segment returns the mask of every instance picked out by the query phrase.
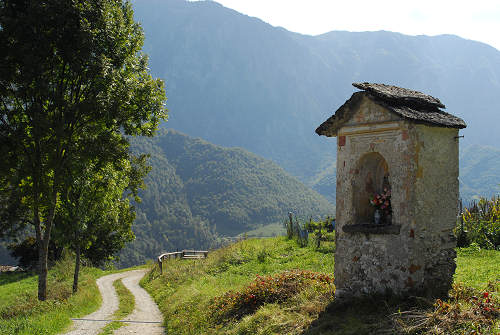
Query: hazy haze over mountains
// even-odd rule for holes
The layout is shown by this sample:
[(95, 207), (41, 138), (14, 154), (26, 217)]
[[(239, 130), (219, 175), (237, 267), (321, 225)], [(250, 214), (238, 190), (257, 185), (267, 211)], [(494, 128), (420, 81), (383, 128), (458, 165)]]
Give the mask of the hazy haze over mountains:
[[(328, 117), (356, 90), (350, 84), (359, 81), (378, 82), (396, 85), (421, 91), (439, 98), (447, 107), (446, 111), (463, 118), (469, 126), (461, 132), (462, 149), (472, 145), (488, 145), (499, 148), (500, 134), (497, 130), (500, 119), (500, 52), (485, 44), (447, 35), (433, 37), (423, 36), (409, 36), (385, 31), (356, 33), (337, 31), (317, 36), (302, 35), (271, 26), (258, 19), (246, 16), (213, 2), (187, 2), (181, 0), (134, 1), (135, 17), (142, 23), (146, 36), (144, 51), (150, 55), (150, 66), (153, 74), (165, 79), (170, 113), (167, 126), (221, 145), (241, 147), (273, 160), (308, 184), (332, 199), (334, 194), (335, 139), (320, 137), (314, 133), (315, 128)], [(461, 178), (463, 188), (482, 191), (481, 187), (468, 187), (469, 179)], [(498, 187), (491, 185), (490, 189), (499, 191)]]

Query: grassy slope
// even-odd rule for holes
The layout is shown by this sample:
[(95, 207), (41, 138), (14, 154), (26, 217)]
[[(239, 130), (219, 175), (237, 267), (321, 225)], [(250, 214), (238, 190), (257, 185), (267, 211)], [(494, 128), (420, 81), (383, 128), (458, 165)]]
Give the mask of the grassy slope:
[[(167, 329), (170, 333), (183, 334), (361, 334), (378, 329), (383, 330), (394, 326), (394, 313), (415, 306), (411, 302), (366, 300), (350, 305), (336, 305), (329, 296), (322, 295), (314, 286), (308, 287), (292, 298), (280, 304), (274, 303), (264, 305), (254, 313), (228, 323), (217, 324), (210, 319), (211, 299), (232, 290), (241, 290), (254, 280), (257, 275), (269, 275), (292, 269), (302, 269), (331, 274), (333, 270), (333, 243), (325, 242), (320, 250), (315, 250), (311, 247), (298, 248), (293, 241), (288, 241), (281, 237), (269, 239), (254, 239), (243, 241), (212, 253), (208, 259), (203, 261), (188, 261), (172, 260), (168, 262), (166, 274), (160, 277), (155, 268), (141, 283), (151, 292), (165, 316)], [(100, 297), (94, 280), (107, 272), (96, 269), (83, 268), (79, 293), (71, 296), (71, 259), (60, 263), (49, 273), (49, 300), (42, 303), (36, 300), (37, 277), (24, 274), (0, 274), (0, 334), (55, 334), (65, 329), (70, 324), (70, 317), (82, 316), (95, 310), (100, 304)], [(500, 262), (500, 252), (485, 250), (462, 250), (458, 254), (455, 281), (463, 283), (478, 290), (488, 289), (496, 294), (500, 291), (497, 266)], [(123, 310), (126, 315), (133, 307), (133, 299), (125, 299), (129, 294), (123, 293)], [(474, 329), (482, 326), (472, 322), (468, 329)], [(431, 314), (427, 305), (427, 314)]]
[[(165, 325), (169, 333), (180, 334), (362, 334), (378, 330), (396, 329), (394, 313), (416, 307), (420, 308), (422, 315), (431, 313), (433, 307), (417, 301), (367, 300), (349, 305), (337, 305), (331, 298), (325, 298), (311, 287), (281, 304), (275, 303), (263, 305), (253, 314), (247, 315), (240, 320), (219, 324), (210, 319), (211, 311), (214, 307), (211, 299), (222, 295), (230, 290), (242, 290), (255, 279), (256, 275), (272, 274), (291, 269), (303, 269), (333, 274), (333, 243), (328, 243), (317, 252), (312, 247), (298, 248), (294, 242), (281, 237), (267, 239), (256, 239), (246, 240), (214, 252), (205, 261), (190, 261), (172, 260), (167, 262), (165, 275), (160, 276), (155, 268), (141, 283), (153, 296), (165, 317)], [(498, 271), (495, 266), (500, 263), (500, 251), (480, 251), (471, 252), (459, 252), (455, 282), (462, 282), (479, 290), (485, 290), (488, 282), (498, 280)], [(496, 295), (499, 289), (497, 284)]]
[[(158, 276), (157, 270), (153, 270), (142, 282), (158, 304), (165, 317), (167, 333), (180, 334), (197, 334), (222, 333), (221, 325), (211, 325), (207, 312), (211, 309), (211, 298), (222, 295), (229, 290), (239, 290), (254, 280), (256, 275), (267, 275), (293, 269), (311, 270), (324, 273), (333, 273), (333, 242), (326, 242), (318, 252), (310, 248), (297, 248), (295, 242), (279, 237), (268, 239), (250, 239), (213, 252), (205, 261), (192, 261), (172, 260), (167, 263), (165, 276)], [(295, 298), (293, 305), (269, 304), (261, 307), (257, 313), (244, 318), (241, 322), (229, 324), (225, 329), (228, 333), (251, 334), (255, 333), (256, 327), (265, 328), (268, 323), (274, 332), (287, 333), (301, 324), (310, 322), (328, 302), (312, 290), (307, 290)], [(281, 318), (291, 313), (293, 317)], [(269, 322), (267, 318), (272, 318), (274, 322)]]
[[(82, 267), (80, 272), (79, 287), (77, 294), (72, 295), (73, 265), (73, 260), (70, 256), (60, 261), (49, 271), (48, 280), (48, 299), (44, 302), (37, 301), (37, 276), (29, 273), (6, 273), (0, 274), (0, 335), (23, 334), (28, 335), (37, 334), (57, 334), (69, 327), (71, 323), (71, 318), (81, 317), (97, 310), (102, 301), (95, 280), (103, 275), (135, 269), (141, 267), (137, 267), (115, 271), (104, 271), (96, 268)], [(120, 299), (120, 306), (114, 317), (120, 319), (129, 314), (134, 307), (134, 298), (130, 291), (124, 287), (121, 281), (117, 281), (114, 287), (118, 286), (117, 292)], [(118, 328), (116, 324), (112, 323), (113, 329)]]
[(48, 300), (40, 303), (37, 299), (37, 276), (28, 274), (0, 274), (0, 334), (56, 334), (68, 326), (71, 322), (70, 317), (79, 317), (95, 311), (101, 303), (101, 298), (94, 280), (103, 275), (104, 271), (94, 268), (83, 268), (80, 277), (78, 294), (71, 295), (73, 263), (69, 258), (58, 263), (54, 268), (49, 271), (48, 284)]

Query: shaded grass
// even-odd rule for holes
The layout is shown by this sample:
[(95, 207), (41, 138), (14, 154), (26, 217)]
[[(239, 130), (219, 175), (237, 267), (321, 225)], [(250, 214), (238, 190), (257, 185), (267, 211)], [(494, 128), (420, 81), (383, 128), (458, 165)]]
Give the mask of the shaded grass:
[(72, 287), (73, 261), (70, 257), (66, 257), (55, 265), (49, 272), (48, 279), (48, 299), (42, 302), (37, 300), (37, 276), (30, 274), (14, 274), (13, 278), (11, 274), (0, 274), (0, 302), (0, 334), (56, 334), (69, 326), (71, 322), (70, 317), (79, 317), (96, 310), (101, 303), (101, 298), (94, 280), (104, 274), (104, 271), (94, 268), (82, 268), (78, 293), (73, 295), (71, 291)]
[[(119, 279), (115, 281), (114, 280), (113, 284), (119, 299), (119, 307), (112, 317), (115, 320), (120, 320), (131, 314), (135, 307), (135, 298), (131, 291), (126, 288), (121, 279)], [(115, 330), (125, 325), (123, 322), (114, 321), (106, 325), (101, 331), (98, 335), (112, 335)]]
[[(5, 273), (0, 273), (0, 286), (2, 286), (10, 283), (17, 282), (25, 278), (27, 278), (33, 276), (33, 274), (29, 272), (7, 272)], [(2, 290), (1, 287), (0, 290)]]
[[(460, 307), (459, 319), (450, 318), (432, 301), (417, 297), (402, 299), (391, 297), (372, 297), (346, 303), (342, 303), (322, 294), (312, 285), (286, 301), (264, 304), (251, 314), (219, 324), (211, 319), (213, 298), (223, 296), (229, 291), (242, 292), (259, 275), (275, 274), (287, 270), (300, 269), (329, 274), (333, 273), (333, 242), (324, 242), (319, 251), (311, 247), (300, 248), (293, 242), (281, 237), (265, 239), (253, 239), (240, 242), (223, 249), (212, 252), (206, 260), (186, 261), (169, 259), (164, 266), (164, 276), (154, 267), (141, 283), (153, 296), (164, 316), (167, 333), (182, 334), (391, 334), (497, 334), (498, 322), (488, 325), (480, 325), (487, 319), (473, 318), (475, 305), (470, 300), (474, 294), (481, 294), (487, 288), (494, 297), (498, 295), (498, 268), (500, 252), (485, 250), (458, 250), (457, 267), (455, 283), (464, 282), (459, 287), (471, 286), (462, 297), (444, 303)], [(415, 319), (406, 318), (411, 313), (419, 316)], [(426, 323), (419, 326), (415, 320)], [(461, 324), (457, 329), (453, 328), (455, 324)]]

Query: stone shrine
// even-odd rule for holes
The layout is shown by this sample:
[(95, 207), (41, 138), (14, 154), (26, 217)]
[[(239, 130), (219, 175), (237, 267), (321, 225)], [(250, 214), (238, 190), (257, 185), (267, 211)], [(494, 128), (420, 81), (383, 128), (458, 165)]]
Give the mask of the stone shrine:
[(336, 221), (335, 283), (338, 297), (348, 297), (366, 294), (418, 294), (428, 296), (445, 296), (450, 288), (455, 267), (455, 238), (453, 234), (458, 211), (459, 191), (458, 145), (459, 141), (458, 130), (466, 127), (464, 120), (440, 110), (446, 107), (437, 99), (420, 92), (383, 84), (355, 83), (352, 85), (362, 90), (353, 94), (334, 114), (316, 129), (317, 134), (337, 138)]

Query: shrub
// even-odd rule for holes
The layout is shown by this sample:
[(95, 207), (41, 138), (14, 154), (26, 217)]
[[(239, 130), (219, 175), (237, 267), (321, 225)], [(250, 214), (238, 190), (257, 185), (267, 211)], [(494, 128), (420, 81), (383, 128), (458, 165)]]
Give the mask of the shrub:
[(245, 315), (253, 313), (261, 306), (266, 303), (281, 303), (298, 293), (306, 287), (312, 286), (329, 293), (334, 294), (335, 290), (333, 282), (333, 276), (309, 271), (305, 271), (294, 270), (280, 273), (273, 276), (257, 276), (255, 280), (249, 285), (240, 291), (229, 291), (222, 296), (213, 298), (210, 305), (212, 306), (212, 318), (217, 324), (232, 319), (239, 319)]
[(316, 250), (320, 248), (321, 241), (328, 240), (328, 233), (332, 233), (334, 229), (334, 225), (333, 223), (335, 219), (328, 216), (322, 221), (314, 221), (311, 219), (306, 223), (305, 228), (309, 233), (314, 233), (314, 238)]
[(257, 261), (260, 263), (264, 263), (268, 255), (268, 253), (264, 250), (262, 250), (257, 253)]
[(490, 201), (482, 197), (478, 202), (474, 201), (469, 206), (464, 209), (454, 233), (457, 237), (457, 243), (459, 247), (466, 247), (473, 243), (477, 243), (481, 248), (498, 250), (500, 247), (500, 197), (493, 197)]

